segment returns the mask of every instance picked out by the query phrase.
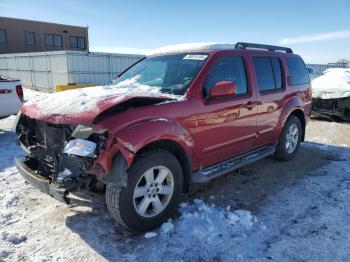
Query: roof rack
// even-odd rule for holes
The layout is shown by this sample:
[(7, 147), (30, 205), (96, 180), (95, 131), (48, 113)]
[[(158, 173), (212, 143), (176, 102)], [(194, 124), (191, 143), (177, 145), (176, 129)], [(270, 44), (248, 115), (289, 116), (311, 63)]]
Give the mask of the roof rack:
[(237, 42), (235, 46), (235, 48), (240, 49), (254, 48), (259, 49), (265, 49), (271, 51), (283, 51), (287, 53), (293, 53), (292, 49), (290, 48), (277, 46), (260, 44), (252, 43), (241, 42)]

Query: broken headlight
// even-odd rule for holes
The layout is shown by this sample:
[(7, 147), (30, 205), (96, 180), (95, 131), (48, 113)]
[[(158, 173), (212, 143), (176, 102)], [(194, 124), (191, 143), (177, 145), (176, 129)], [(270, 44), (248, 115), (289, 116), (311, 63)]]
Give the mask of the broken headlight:
[(64, 148), (63, 152), (67, 154), (79, 156), (84, 157), (95, 157), (95, 153), (97, 145), (97, 144), (91, 141), (86, 140), (77, 138), (69, 142)]

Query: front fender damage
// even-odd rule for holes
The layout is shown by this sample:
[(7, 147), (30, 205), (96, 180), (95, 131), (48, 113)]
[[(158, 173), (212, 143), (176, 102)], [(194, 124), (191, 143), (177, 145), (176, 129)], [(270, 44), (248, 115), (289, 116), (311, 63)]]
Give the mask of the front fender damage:
[(164, 119), (161, 121), (149, 120), (137, 123), (122, 130), (113, 136), (113, 139), (107, 142), (108, 145), (105, 150), (101, 150), (98, 159), (95, 160), (94, 168), (100, 167), (104, 170), (103, 175), (98, 178), (107, 184), (113, 184), (125, 187), (127, 186), (128, 176), (128, 169), (132, 164), (138, 152), (154, 142), (165, 141), (172, 141), (178, 144), (185, 152), (187, 156), (193, 156), (193, 140), (188, 131), (178, 124)]

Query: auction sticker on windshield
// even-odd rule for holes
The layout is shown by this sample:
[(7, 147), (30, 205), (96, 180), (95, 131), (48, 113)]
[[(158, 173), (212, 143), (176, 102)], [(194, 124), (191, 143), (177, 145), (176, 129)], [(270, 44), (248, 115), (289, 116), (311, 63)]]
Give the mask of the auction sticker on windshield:
[(208, 55), (195, 55), (191, 54), (193, 55), (187, 55), (182, 59), (189, 60), (204, 60), (206, 59)]

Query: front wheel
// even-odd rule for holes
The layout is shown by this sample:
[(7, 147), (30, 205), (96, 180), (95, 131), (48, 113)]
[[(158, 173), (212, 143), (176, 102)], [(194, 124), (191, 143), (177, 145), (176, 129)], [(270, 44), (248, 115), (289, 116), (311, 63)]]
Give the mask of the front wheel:
[(128, 184), (126, 188), (115, 185), (107, 185), (106, 192), (106, 197), (107, 207), (112, 216), (116, 219), (119, 224), (132, 231), (141, 232), (153, 229), (159, 226), (168, 219), (171, 214), (176, 208), (181, 194), (183, 182), (183, 176), (182, 169), (177, 159), (170, 153), (166, 151), (153, 151), (145, 154), (133, 164), (128, 173)]
[(297, 153), (301, 140), (302, 134), (302, 130), (301, 123), (299, 119), (299, 118), (294, 115), (291, 115), (286, 122), (283, 128), (282, 133), (279, 139), (278, 146), (277, 144), (275, 155), (274, 155), (276, 159), (288, 161), (293, 159)]

